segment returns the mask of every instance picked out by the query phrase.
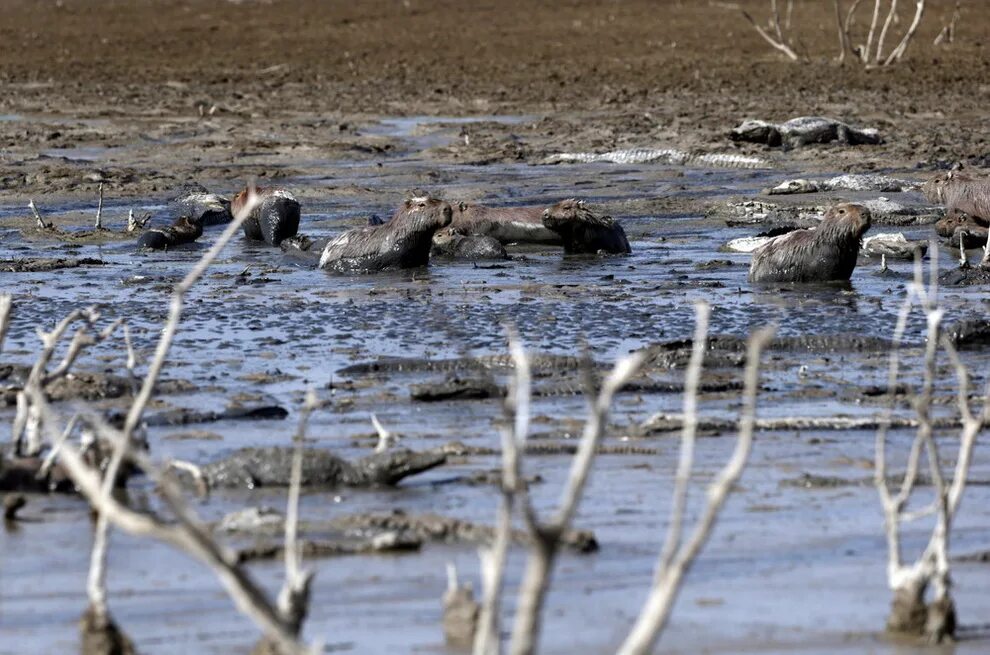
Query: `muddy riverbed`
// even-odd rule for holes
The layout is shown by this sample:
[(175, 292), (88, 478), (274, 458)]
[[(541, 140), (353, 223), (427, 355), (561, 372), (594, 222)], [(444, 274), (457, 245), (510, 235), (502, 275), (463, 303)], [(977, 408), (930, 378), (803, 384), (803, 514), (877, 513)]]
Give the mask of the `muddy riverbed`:
[[(392, 155), (367, 161), (327, 161), (317, 175), (285, 180), (304, 200), (304, 232), (326, 236), (388, 211), (392, 201), (415, 187), (494, 204), (527, 204), (579, 195), (613, 214), (625, 226), (634, 250), (629, 257), (565, 257), (558, 251), (516, 247), (505, 263), (437, 262), (427, 270), (348, 278), (300, 267), (277, 251), (236, 238), (191, 296), (165, 376), (193, 386), (157, 398), (151, 416), (173, 410), (220, 412), (232, 402), (288, 408), (286, 420), (226, 421), (150, 428), (154, 455), (204, 462), (242, 446), (288, 444), (305, 390), (313, 387), (328, 405), (313, 418), (311, 440), (350, 458), (366, 454), (374, 442), (370, 412), (412, 448), (429, 448), (455, 439), (471, 446), (494, 447), (501, 410), (497, 399), (421, 403), (410, 399), (413, 385), (472, 375), (470, 371), (339, 372), (342, 368), (385, 358), (451, 359), (504, 353), (504, 324), (514, 324), (533, 352), (574, 355), (586, 343), (595, 359), (606, 363), (628, 350), (691, 336), (694, 299), (713, 303), (712, 334), (744, 336), (754, 327), (776, 321), (782, 335), (889, 335), (911, 270), (910, 262), (862, 260), (850, 287), (755, 288), (745, 281), (749, 255), (718, 251), (731, 238), (756, 234), (760, 226), (735, 227), (691, 208), (747, 197), (799, 171), (715, 169), (616, 164), (467, 166), (435, 161), (425, 149), (456, 139), (460, 123), (385, 120), (362, 129), (389, 141)], [(877, 636), (887, 609), (879, 506), (868, 481), (873, 442), (870, 430), (761, 432), (741, 488), (688, 581), (663, 646), (669, 651), (899, 652)], [(548, 605), (547, 652), (568, 652), (579, 646), (603, 653), (616, 644), (638, 608), (660, 540), (677, 449), (671, 433), (644, 434), (639, 426), (657, 412), (679, 412), (680, 395), (646, 390), (620, 395), (607, 445), (634, 444), (646, 450), (601, 456), (577, 525), (595, 532), (601, 552), (564, 558)], [(3, 274), (17, 305), (4, 360), (28, 363), (37, 342), (32, 330), (81, 305), (97, 304), (108, 317), (126, 316), (140, 357), (149, 358), (165, 315), (170, 288), (218, 235), (214, 227), (195, 245), (166, 253), (139, 253), (130, 239), (68, 245), (34, 233), (19, 207), (8, 204), (0, 260), (63, 256), (103, 263), (62, 270)], [(426, 544), (415, 554), (329, 558), (309, 562), (317, 571), (315, 603), (306, 633), (340, 649), (367, 652), (443, 650), (438, 616), (447, 560), (477, 581), (475, 546)], [(22, 513), (26, 522), (2, 533), (4, 650), (59, 652), (73, 647), (87, 561), (89, 523), (84, 503), (72, 497), (35, 498)], [(210, 576), (166, 548), (114, 534), (110, 588), (113, 613), (145, 652), (172, 652), (177, 646), (221, 653), (248, 647), (245, 626)], [(772, 353), (761, 398), (760, 416), (877, 416), (885, 371), (883, 348)], [(466, 483), (472, 474), (498, 467), (497, 456), (464, 456), (388, 491), (338, 490), (304, 495), (303, 515), (313, 520), (369, 511), (434, 512), (489, 524), (494, 519), (495, 489)], [(566, 444), (579, 430), (583, 407), (575, 371), (562, 370), (538, 378), (533, 441)], [(986, 550), (988, 460), (980, 455), (953, 543), (959, 555)], [(977, 628), (990, 607), (982, 590), (990, 579), (986, 564), (964, 563), (955, 573), (961, 622)], [(526, 467), (543, 480), (532, 488), (541, 505), (553, 504), (569, 464), (568, 455), (532, 455)], [(217, 492), (198, 508), (211, 520), (250, 504), (282, 508), (282, 492)], [(948, 322), (985, 311), (984, 291), (978, 288), (943, 290)], [(701, 442), (698, 484), (712, 476), (733, 444), (726, 435)], [(91, 218), (90, 208), (50, 202), (45, 214), (70, 234)], [(705, 393), (701, 404), (709, 418), (731, 418), (738, 407), (737, 391)], [(93, 351), (87, 366), (122, 373), (125, 351), (117, 340)], [(131, 206), (155, 212), (161, 198), (136, 203), (108, 201), (104, 220), (117, 228)], [(681, 383), (682, 369), (657, 366), (648, 371), (652, 382)], [(256, 572), (275, 589), (280, 567), (259, 562)], [(138, 480), (131, 493), (137, 503), (155, 503), (152, 492)], [(923, 338), (918, 316), (907, 331), (914, 356)], [(891, 230), (925, 240), (933, 230), (923, 225)], [(326, 191), (329, 185), (372, 190), (358, 197)], [(923, 203), (919, 193), (886, 194), (910, 206)], [(967, 358), (977, 371), (985, 370), (985, 353), (968, 350)], [(739, 369), (715, 362), (723, 379), (738, 380)], [(953, 392), (950, 369), (939, 375), (943, 397)], [(958, 652), (980, 652), (985, 640), (960, 643)], [(941, 251), (941, 267), (952, 269), (954, 252)], [(510, 580), (515, 583), (521, 561), (515, 556)], [(952, 417), (954, 408), (944, 402), (938, 414)], [(905, 447), (909, 432), (893, 439)], [(98, 403), (112, 408), (127, 399)]]
[[(633, 349), (691, 337), (695, 299), (713, 304), (711, 334), (740, 337), (773, 321), (783, 337), (856, 336), (769, 351), (759, 403), (759, 417), (871, 417), (882, 413), (886, 347), (912, 270), (909, 261), (862, 258), (850, 286), (754, 287), (745, 280), (750, 255), (722, 250), (731, 239), (759, 234), (766, 225), (727, 225), (725, 203), (753, 199), (805, 206), (884, 197), (910, 208), (926, 207), (920, 192), (843, 192), (767, 198), (760, 191), (788, 179), (875, 171), (918, 182), (952, 162), (987, 164), (985, 27), (989, 9), (968, 5), (953, 48), (930, 47), (939, 20), (923, 26), (925, 45), (894, 71), (862, 71), (818, 58), (799, 66), (780, 62), (735, 13), (711, 3), (562, 3), (479, 5), (368, 2), (352, 7), (311, 3), (61, 2), (54, 8), (18, 0), (8, 6), (0, 36), (13, 46), (0, 53), (0, 285), (16, 302), (0, 364), (30, 364), (39, 347), (35, 331), (75, 309), (95, 303), (108, 321), (126, 317), (143, 370), (160, 336), (172, 287), (220, 234), (213, 227), (195, 244), (164, 253), (138, 253), (134, 234), (91, 233), (99, 183), (104, 183), (104, 224), (119, 232), (130, 210), (163, 224), (169, 194), (192, 181), (229, 196), (250, 180), (290, 187), (304, 206), (301, 233), (324, 237), (384, 215), (411, 192), (497, 205), (541, 204), (577, 196), (622, 222), (634, 250), (626, 257), (564, 257), (559, 250), (515, 247), (506, 263), (435, 262), (429, 269), (350, 278), (305, 268), (277, 251), (236, 237), (190, 294), (160, 392), (149, 408), (152, 457), (207, 462), (243, 446), (288, 445), (308, 388), (325, 404), (311, 419), (310, 444), (356, 459), (375, 445), (372, 413), (409, 448), (428, 449), (456, 440), (472, 448), (497, 448), (498, 398), (417, 402), (413, 389), (455, 377), (504, 385), (511, 371), (450, 364), (506, 352), (504, 325), (514, 325), (532, 352), (573, 356), (585, 348), (602, 365)], [(971, 556), (990, 550), (990, 459), (979, 445), (951, 545), (961, 640), (953, 647), (930, 649), (894, 643), (880, 633), (889, 606), (881, 509), (872, 485), (873, 430), (762, 430), (739, 488), (686, 582), (659, 650), (672, 653), (979, 653), (988, 650), (990, 566)], [(599, 551), (563, 555), (546, 608), (542, 653), (613, 652), (643, 602), (662, 540), (677, 456), (677, 433), (659, 429), (655, 414), (680, 412), (683, 371), (659, 350), (637, 388), (621, 395), (575, 527), (595, 532)], [(448, 561), (479, 588), (477, 544), (427, 542), (410, 553), (311, 558), (317, 581), (305, 636), (336, 653), (446, 652), (439, 620)], [(60, 653), (76, 651), (92, 531), (86, 503), (72, 496), (30, 496), (18, 522), (0, 529), (0, 653)], [(248, 652), (257, 635), (202, 566), (164, 546), (113, 533), (108, 584), (111, 612), (143, 653)], [(361, 513), (435, 513), (491, 525), (497, 492), (476, 477), (499, 466), (498, 455), (466, 454), (388, 490), (337, 489), (303, 494), (301, 515), (312, 522)], [(548, 511), (557, 502), (585, 410), (576, 370), (564, 367), (538, 371), (531, 438), (538, 451), (525, 464), (537, 504)], [(780, 119), (821, 113), (882, 130), (884, 144), (849, 148), (833, 144), (786, 151), (728, 141), (727, 132), (745, 117)], [(552, 154), (640, 147), (759, 157), (757, 168), (633, 164), (542, 164)], [(732, 419), (739, 408), (737, 362), (714, 351), (700, 405), (705, 418)], [(209, 521), (250, 505), (285, 509), (283, 490), (216, 491), (195, 507)], [(694, 502), (732, 450), (732, 431), (706, 429), (698, 447)], [(985, 286), (941, 289), (947, 323), (987, 314)], [(123, 339), (111, 339), (85, 355), (80, 371), (125, 376)], [(906, 382), (917, 388), (924, 323), (916, 311), (906, 331)], [(928, 240), (934, 213), (870, 230)], [(936, 417), (953, 419), (954, 372), (939, 368)], [(963, 350), (978, 391), (986, 382), (990, 350)], [(280, 562), (254, 562), (250, 568), (274, 595), (282, 581)], [(138, 478), (128, 491), (135, 506), (158, 507), (152, 485)], [(508, 572), (507, 612), (512, 610), (524, 552), (516, 548)], [(245, 408), (283, 408), (256, 420), (202, 420)], [(830, 55), (834, 33), (821, 29), (804, 34), (808, 49)], [(396, 358), (444, 360), (434, 367), (356, 366)], [(37, 231), (27, 203), (32, 199), (61, 232)], [(904, 546), (913, 553), (926, 542), (923, 521), (908, 527)], [(891, 441), (899, 468), (913, 432), (895, 429)], [(940, 270), (954, 269), (958, 253), (936, 245)], [(127, 394), (92, 402), (108, 412), (128, 405)], [(14, 408), (4, 407), (0, 426), (10, 426)], [(951, 454), (953, 430), (938, 433)], [(904, 395), (897, 416), (912, 416)]]

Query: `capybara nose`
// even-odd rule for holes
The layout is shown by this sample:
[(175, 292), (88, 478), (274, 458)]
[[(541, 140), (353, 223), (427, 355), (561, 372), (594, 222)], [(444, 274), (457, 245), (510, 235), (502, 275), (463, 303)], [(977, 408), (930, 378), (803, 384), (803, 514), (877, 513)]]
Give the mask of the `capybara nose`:
[(453, 213), (452, 209), (449, 205), (445, 205), (443, 209), (443, 226), (448, 226), (452, 221), (452, 217)]

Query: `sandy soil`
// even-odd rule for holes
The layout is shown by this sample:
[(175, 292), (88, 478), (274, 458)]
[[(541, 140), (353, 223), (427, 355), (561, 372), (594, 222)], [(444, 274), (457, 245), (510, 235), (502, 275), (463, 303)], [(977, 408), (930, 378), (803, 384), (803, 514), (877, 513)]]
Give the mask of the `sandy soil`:
[[(232, 187), (245, 177), (293, 177), (307, 174), (316, 160), (382, 157), (394, 146), (392, 140), (364, 130), (378, 116), (508, 114), (531, 117), (518, 124), (483, 123), (465, 128), (458, 146), (433, 151), (436, 159), (455, 162), (536, 161), (551, 152), (659, 145), (697, 151), (764, 153), (763, 146), (730, 144), (725, 133), (746, 116), (780, 121), (797, 115), (822, 114), (881, 129), (886, 145), (853, 149), (822, 146), (779, 155), (788, 165), (811, 170), (935, 167), (959, 160), (986, 164), (990, 59), (984, 39), (990, 4), (966, 3), (953, 45), (937, 47), (931, 41), (951, 13), (952, 1), (935, 1), (904, 62), (887, 71), (834, 63), (837, 40), (828, 3), (799, 2), (793, 19), (801, 48), (812, 60), (794, 65), (768, 47), (729, 2), (524, 2), (475, 3), (374, 0), (359, 3), (273, 2), (10, 1), (0, 25), (0, 125), (0, 199), (65, 193), (92, 196), (95, 182), (105, 179), (110, 195), (160, 194), (189, 179)], [(762, 17), (765, 3), (751, 0), (740, 4)]]

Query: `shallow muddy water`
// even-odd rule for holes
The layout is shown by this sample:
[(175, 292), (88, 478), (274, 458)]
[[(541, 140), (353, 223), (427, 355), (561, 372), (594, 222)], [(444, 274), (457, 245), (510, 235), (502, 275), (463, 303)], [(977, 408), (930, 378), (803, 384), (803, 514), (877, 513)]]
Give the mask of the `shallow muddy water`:
[[(313, 417), (309, 434), (314, 443), (353, 458), (368, 451), (372, 412), (410, 448), (426, 448), (454, 440), (495, 448), (501, 408), (496, 400), (411, 402), (409, 385), (445, 377), (437, 372), (338, 374), (342, 367), (383, 357), (447, 358), (505, 353), (504, 324), (513, 324), (533, 351), (575, 355), (584, 343), (601, 362), (652, 343), (691, 337), (695, 299), (713, 304), (711, 334), (745, 336), (755, 327), (774, 321), (784, 336), (847, 334), (888, 338), (893, 328), (912, 264), (861, 260), (850, 287), (755, 288), (745, 280), (750, 255), (718, 251), (723, 243), (761, 228), (731, 228), (698, 209), (706, 204), (749, 195), (800, 171), (697, 169), (646, 165), (472, 166), (438, 163), (421, 152), (459, 137), (455, 119), (388, 119), (362, 129), (396, 144), (388, 156), (318, 164), (316, 174), (281, 181), (303, 199), (303, 233), (322, 237), (362, 223), (372, 214), (387, 215), (408, 190), (425, 189), (449, 198), (505, 205), (543, 204), (569, 197), (585, 198), (620, 219), (634, 248), (629, 257), (565, 257), (553, 250), (511, 249), (512, 261), (494, 264), (437, 261), (428, 269), (350, 278), (301, 267), (276, 250), (235, 238), (190, 296), (164, 377), (191, 382), (198, 391), (160, 397), (148, 415), (167, 409), (222, 410), (235, 394), (289, 408), (287, 420), (234, 421), (149, 429), (153, 455), (204, 462), (242, 446), (289, 444), (304, 392), (311, 387), (331, 403)], [(869, 431), (760, 432), (750, 465), (687, 581), (659, 650), (674, 653), (898, 653), (937, 652), (895, 645), (878, 636), (888, 608), (881, 512), (870, 478), (874, 435)], [(643, 601), (662, 536), (677, 455), (675, 438), (644, 436), (635, 443), (658, 449), (658, 455), (600, 455), (575, 527), (594, 530), (602, 549), (591, 555), (563, 555), (545, 613), (542, 653), (611, 652), (625, 634)], [(74, 308), (97, 303), (107, 318), (127, 317), (141, 359), (150, 357), (165, 316), (170, 290), (220, 232), (214, 227), (193, 246), (166, 253), (138, 253), (131, 238), (102, 245), (71, 245), (21, 237), (24, 209), (12, 204), (1, 208), (0, 258), (98, 257), (105, 265), (38, 273), (2, 273), (4, 291), (15, 294), (16, 308), (3, 359), (28, 363), (37, 347), (34, 326), (48, 326)], [(476, 547), (427, 544), (416, 554), (327, 558), (306, 562), (317, 571), (307, 637), (322, 640), (332, 652), (445, 652), (439, 618), (447, 561), (479, 587)], [(75, 650), (89, 554), (89, 518), (84, 502), (72, 497), (31, 497), (18, 527), (0, 531), (0, 653), (60, 653)], [(247, 652), (256, 635), (204, 568), (164, 546), (113, 533), (109, 577), (111, 611), (143, 653)], [(885, 382), (884, 353), (769, 353), (759, 416), (875, 416), (882, 406), (859, 391)], [(301, 512), (309, 520), (367, 511), (434, 512), (485, 523), (494, 522), (495, 489), (463, 483), (466, 473), (498, 467), (496, 456), (471, 456), (383, 490), (341, 490), (304, 494)], [(990, 565), (957, 563), (953, 577), (963, 641), (943, 652), (976, 653), (990, 650)], [(964, 503), (953, 532), (953, 555), (990, 549), (990, 457), (978, 449)], [(585, 402), (567, 395), (535, 399), (533, 440), (565, 442), (579, 431)], [(680, 395), (643, 392), (618, 396), (608, 445), (636, 437), (636, 427), (656, 412), (678, 412)], [(543, 477), (532, 493), (545, 510), (555, 504), (571, 460), (567, 455), (528, 456), (526, 471)], [(247, 505), (284, 506), (282, 491), (217, 492), (196, 508), (210, 520)], [(694, 502), (733, 447), (731, 436), (700, 440)], [(942, 291), (948, 321), (986, 313), (985, 291), (977, 287)], [(122, 373), (124, 348), (120, 339), (95, 348), (82, 365)], [(732, 418), (739, 405), (731, 392), (702, 396), (704, 416)], [(104, 220), (119, 227), (130, 208), (160, 211), (163, 198), (149, 197), (129, 206), (108, 200)], [(908, 327), (910, 382), (919, 382), (916, 354), (925, 326), (916, 312)], [(45, 203), (49, 217), (79, 225), (85, 206)], [(281, 581), (280, 563), (251, 565), (274, 594)], [(521, 549), (512, 554), (506, 610), (511, 611), (523, 558)], [(808, 488), (795, 483), (805, 473), (837, 477), (848, 484)], [(989, 363), (985, 353), (966, 351), (979, 390)], [(140, 479), (129, 490), (134, 502), (155, 505), (153, 493)], [(903, 231), (908, 238), (929, 238), (932, 227), (875, 228), (872, 232)], [(921, 549), (924, 525), (908, 529), (905, 548)], [(941, 395), (954, 392), (951, 370), (938, 371)], [(660, 199), (683, 198), (682, 211), (656, 210)], [(905, 452), (910, 434), (894, 431), (893, 451)], [(682, 370), (655, 371), (655, 379), (680, 382)], [(885, 194), (906, 203), (921, 203), (920, 193)], [(941, 268), (954, 267), (954, 253), (942, 251)], [(232, 180), (217, 192), (229, 193), (244, 180)], [(10, 425), (10, 409), (0, 412), (0, 425)], [(953, 416), (954, 408), (942, 404), (935, 412)], [(509, 123), (516, 117), (483, 117)]]

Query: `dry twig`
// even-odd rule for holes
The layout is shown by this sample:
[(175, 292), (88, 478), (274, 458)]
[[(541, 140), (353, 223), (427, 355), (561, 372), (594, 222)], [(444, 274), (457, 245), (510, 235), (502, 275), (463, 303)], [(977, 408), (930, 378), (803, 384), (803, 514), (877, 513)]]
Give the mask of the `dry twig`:
[[(775, 332), (774, 327), (766, 327), (753, 334), (748, 341), (742, 412), (739, 421), (739, 435), (732, 455), (708, 489), (706, 504), (690, 538), (686, 543), (668, 543), (661, 553), (652, 588), (641, 613), (618, 653), (626, 655), (648, 654), (665, 626), (683, 578), (707, 540), (723, 505), (743, 470), (750, 452), (755, 428), (756, 401), (760, 387), (759, 380), (760, 361), (762, 353), (772, 339)], [(677, 525), (678, 539), (686, 503), (678, 500), (677, 493), (684, 493), (678, 489), (675, 493), (672, 526)], [(685, 437), (682, 441), (681, 462), (686, 459), (684, 452), (689, 440)]]

